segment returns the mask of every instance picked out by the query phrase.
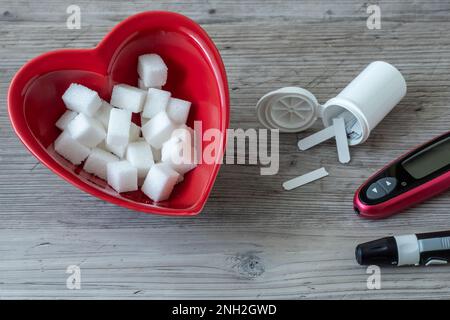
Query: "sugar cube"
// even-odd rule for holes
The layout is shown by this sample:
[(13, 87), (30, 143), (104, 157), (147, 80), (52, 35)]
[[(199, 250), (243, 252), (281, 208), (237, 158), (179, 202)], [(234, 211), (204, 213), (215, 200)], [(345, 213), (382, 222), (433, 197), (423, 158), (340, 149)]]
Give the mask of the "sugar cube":
[(161, 149), (157, 149), (153, 147), (152, 146), (152, 151), (154, 162), (156, 163), (161, 161)]
[(76, 112), (83, 113), (89, 116), (93, 116), (101, 106), (102, 102), (98, 94), (94, 91), (80, 84), (72, 83), (62, 96), (62, 100), (63, 100), (67, 108)]
[[(147, 91), (150, 87), (145, 86), (144, 81), (143, 83), (142, 79), (138, 78), (138, 87), (143, 90)], [(160, 85), (158, 86), (153, 86), (150, 88), (160, 89), (163, 87)]]
[(196, 139), (197, 138), (194, 129), (193, 129), (185, 124), (181, 124), (178, 128), (174, 130), (171, 136), (172, 137), (176, 137), (187, 144), (191, 143), (194, 160), (195, 163), (199, 163), (197, 161), (201, 155), (201, 151), (199, 148), (200, 145)]
[(128, 161), (124, 160), (123, 161), (109, 162), (107, 165), (107, 181), (109, 185), (119, 193), (125, 192), (134, 191), (138, 189), (137, 180), (137, 169), (131, 165)]
[(176, 126), (169, 118), (167, 114), (163, 111), (162, 111), (156, 115), (151, 119), (141, 128), (143, 136), (148, 143), (152, 146), (157, 149), (161, 149), (163, 142), (169, 139), (171, 134), (176, 127)]
[(102, 105), (101, 106), (95, 115), (95, 118), (100, 121), (105, 129), (108, 129), (108, 125), (109, 121), (110, 113), (113, 107), (108, 103), (106, 101), (102, 101)]
[(151, 199), (156, 202), (160, 201), (167, 200), (170, 196), (179, 176), (179, 174), (164, 163), (159, 163), (161, 164), (156, 164), (151, 167), (145, 180), (141, 190)]
[(138, 61), (138, 73), (140, 78), (143, 82), (146, 87), (153, 87), (162, 86), (166, 84), (167, 78), (167, 67), (163, 60), (159, 55), (155, 54), (147, 54), (139, 56)]
[(111, 152), (120, 158), (124, 158), (125, 154), (128, 144), (123, 145), (119, 145), (109, 144), (105, 141), (104, 147), (103, 145), (102, 148), (110, 152)]
[(136, 113), (141, 112), (143, 107), (147, 92), (141, 89), (124, 84), (114, 85), (113, 89), (110, 103), (114, 106), (122, 109), (126, 109), (132, 112)]
[(126, 153), (126, 158), (138, 171), (138, 180), (142, 180), (140, 181), (143, 182), (149, 170), (154, 163), (151, 147), (147, 142), (143, 141), (134, 142), (129, 144)]
[(191, 144), (192, 145), (194, 145), (195, 138), (195, 134), (193, 129), (184, 124), (183, 124), (177, 128), (172, 132), (171, 137), (176, 137), (180, 139), (180, 140)]
[(138, 79), (138, 87), (143, 90), (148, 90), (148, 87), (146, 87), (143, 81), (139, 78)]
[(174, 98), (170, 98), (167, 107), (167, 113), (171, 119), (173, 121), (178, 124), (185, 124), (187, 120), (189, 113), (191, 105), (191, 102), (180, 99)]
[(89, 173), (91, 173), (105, 180), (107, 179), (107, 164), (115, 161), (119, 161), (119, 158), (112, 154), (106, 151), (99, 148), (94, 148), (91, 152), (84, 164), (84, 170)]
[(177, 182), (176, 180), (176, 184), (178, 184), (184, 181), (184, 175), (181, 175), (181, 173), (178, 177)]
[(57, 128), (61, 129), (59, 130), (64, 130), (71, 121), (72, 120), (78, 115), (78, 113), (70, 110), (66, 110), (64, 114), (59, 118), (55, 124)]
[(91, 118), (80, 112), (67, 126), (67, 130), (71, 137), (87, 147), (94, 147), (98, 145), (106, 136), (106, 132), (102, 125), (99, 121), (94, 118)]
[(69, 161), (73, 164), (76, 165), (80, 164), (83, 160), (87, 158), (90, 152), (89, 148), (83, 145), (71, 137), (69, 133), (65, 131), (63, 131), (54, 142), (54, 147), (56, 152)]
[(104, 140), (100, 142), (96, 147), (97, 148), (104, 149), (102, 150), (107, 150), (106, 147), (106, 140)]
[(146, 118), (152, 118), (161, 111), (165, 111), (170, 99), (171, 94), (170, 92), (153, 88), (148, 89), (146, 100), (143, 109), (142, 116)]
[(179, 173), (183, 175), (197, 166), (194, 153), (194, 149), (190, 143), (182, 141), (177, 137), (173, 137), (166, 141), (163, 145), (161, 151), (161, 161), (169, 165), (173, 169)]
[(133, 142), (137, 141), (140, 136), (141, 128), (134, 123), (132, 121), (130, 128), (129, 142)]
[[(113, 153), (120, 158), (124, 158), (125, 154), (128, 144), (123, 145), (119, 145), (109, 144), (105, 142), (104, 143), (101, 147), (99, 144), (99, 147)], [(133, 142), (137, 141), (141, 139), (145, 141), (142, 137), (139, 137), (140, 133), (140, 127), (136, 125), (133, 123), (131, 123), (130, 130), (129, 138), (129, 142)]]
[(110, 117), (108, 125), (108, 130), (107, 134), (106, 143), (110, 145), (124, 145), (128, 144), (129, 140), (131, 123), (131, 113), (129, 110), (113, 108), (110, 113)]
[(149, 118), (143, 117), (142, 112), (140, 117), (141, 121), (141, 127), (143, 127), (149, 120)]

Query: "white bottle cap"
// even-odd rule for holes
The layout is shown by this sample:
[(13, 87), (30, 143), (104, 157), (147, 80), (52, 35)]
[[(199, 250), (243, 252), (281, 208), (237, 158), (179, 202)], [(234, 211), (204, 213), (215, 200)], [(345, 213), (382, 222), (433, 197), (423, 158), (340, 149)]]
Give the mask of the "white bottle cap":
[(320, 107), (316, 98), (312, 93), (302, 88), (292, 87), (286, 87), (268, 93), (259, 100), (256, 107), (259, 121), (266, 127), (270, 129), (278, 129), (282, 132), (297, 132), (305, 130), (314, 124), (320, 114)]

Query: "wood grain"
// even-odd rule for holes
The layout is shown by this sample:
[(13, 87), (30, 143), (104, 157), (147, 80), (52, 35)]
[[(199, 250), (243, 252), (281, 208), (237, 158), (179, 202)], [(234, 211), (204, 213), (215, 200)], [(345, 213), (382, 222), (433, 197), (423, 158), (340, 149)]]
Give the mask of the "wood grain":
[[(329, 1), (237, 1), (76, 1), (82, 11), (82, 30), (66, 30), (66, 8), (72, 1), (0, 1), (0, 298), (331, 298), (335, 299), (410, 298), (450, 298), (450, 273), (448, 267), (382, 269), (382, 290), (368, 290), (366, 269), (358, 266), (354, 260), (354, 248), (357, 243), (387, 235), (450, 229), (449, 192), (383, 222), (358, 219), (352, 212), (352, 193), (371, 174), (388, 161), (420, 143), (449, 129), (450, 113), (450, 4), (446, 1), (377, 1), (382, 11), (382, 30), (366, 29), (366, 2), (349, 0)], [(131, 14), (145, 10), (170, 10), (180, 12), (198, 21), (212, 37), (221, 52), (228, 74), (231, 97), (231, 127), (249, 128), (258, 127), (254, 107), (258, 99), (270, 90), (289, 85), (302, 86), (313, 92), (322, 103), (336, 94), (369, 62), (380, 59), (393, 63), (403, 72), (408, 84), (408, 95), (376, 129), (365, 144), (351, 149), (352, 162), (344, 166), (337, 163), (335, 148), (331, 141), (304, 153), (297, 152), (296, 141), (320, 127), (319, 123), (306, 133), (280, 135), (280, 172), (274, 176), (259, 176), (259, 165), (224, 165), (221, 170), (210, 198), (202, 214), (193, 218), (171, 218), (141, 214), (109, 204), (83, 193), (54, 175), (26, 150), (12, 131), (6, 111), (8, 84), (18, 68), (34, 56), (56, 48), (93, 47), (117, 23)], [(281, 182), (322, 166), (327, 167), (329, 177), (290, 192), (282, 191)], [(80, 265), (82, 274), (82, 290), (66, 290), (66, 267), (71, 264)]]

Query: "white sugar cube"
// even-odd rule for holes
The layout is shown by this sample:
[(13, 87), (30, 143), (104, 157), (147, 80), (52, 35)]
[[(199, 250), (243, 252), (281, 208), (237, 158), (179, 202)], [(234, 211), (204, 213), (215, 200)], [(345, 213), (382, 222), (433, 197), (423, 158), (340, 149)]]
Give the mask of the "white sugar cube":
[(124, 160), (123, 161), (111, 162), (107, 164), (107, 181), (109, 185), (119, 193), (125, 192), (134, 191), (138, 189), (137, 180), (137, 169), (131, 165), (128, 161)]
[(143, 82), (146, 87), (156, 87), (165, 85), (167, 80), (167, 67), (163, 60), (159, 55), (155, 54), (147, 54), (139, 56), (138, 61), (138, 73), (140, 78)]
[[(109, 144), (105, 142), (102, 146), (98, 146), (113, 153), (119, 157), (120, 158), (124, 158), (125, 154), (128, 144), (123, 145), (119, 145)], [(131, 123), (130, 130), (129, 138), (129, 142), (133, 142), (137, 141), (141, 139), (145, 141), (142, 137), (139, 137), (140, 133), (140, 127), (136, 125), (133, 123)]]
[(157, 149), (153, 147), (152, 146), (152, 151), (154, 162), (156, 163), (161, 161), (161, 149)]
[(176, 123), (179, 124), (185, 124), (187, 120), (189, 113), (191, 105), (191, 102), (180, 99), (174, 98), (170, 98), (166, 109), (170, 119)]
[(108, 130), (107, 134), (106, 143), (110, 145), (124, 145), (128, 144), (129, 140), (131, 123), (131, 112), (125, 109), (121, 109), (113, 108), (110, 113), (110, 117), (108, 125)]
[(190, 145), (194, 145), (195, 138), (195, 134), (193, 129), (188, 126), (184, 124), (182, 124), (172, 132), (171, 137), (176, 137), (180, 139), (182, 141), (192, 144)]
[[(145, 85), (142, 79), (139, 78), (138, 81), (138, 87), (143, 90), (147, 91), (150, 87), (145, 86)], [(154, 86), (151, 88), (160, 89), (163, 87), (161, 86)]]
[(70, 123), (78, 114), (79, 113), (70, 110), (66, 110), (64, 114), (59, 118), (55, 124), (57, 128), (58, 128), (61, 130), (65, 130), (69, 122)]
[(101, 123), (97, 119), (89, 117), (82, 113), (79, 113), (67, 126), (67, 130), (71, 137), (87, 147), (94, 147), (98, 145), (101, 141), (105, 139), (106, 132)]
[(140, 136), (141, 128), (134, 123), (132, 121), (130, 128), (129, 142), (133, 142), (137, 141)]
[(107, 150), (106, 147), (106, 140), (104, 140), (100, 142), (96, 147), (97, 148), (105, 150)]
[(138, 85), (139, 89), (145, 90), (146, 91), (150, 88), (160, 89), (163, 87), (161, 86), (155, 86), (149, 87), (145, 86), (144, 82), (139, 78), (138, 81)]
[(71, 137), (69, 133), (65, 131), (63, 131), (54, 142), (54, 147), (56, 152), (69, 161), (73, 164), (76, 165), (80, 164), (83, 160), (87, 158), (90, 152), (89, 148), (83, 145)]
[(136, 113), (141, 112), (143, 107), (147, 92), (138, 88), (134, 87), (124, 84), (114, 85), (113, 89), (110, 104), (114, 106), (122, 109), (126, 109), (132, 112)]
[(138, 87), (142, 90), (148, 90), (148, 87), (146, 87), (143, 81), (143, 79), (142, 81), (139, 77), (138, 79)]
[(105, 146), (100, 146), (104, 149), (110, 152), (111, 152), (120, 158), (124, 158), (125, 154), (128, 144), (122, 145), (118, 145), (108, 144), (106, 141), (104, 145)]
[(165, 111), (168, 104), (171, 96), (170, 92), (153, 88), (148, 89), (146, 100), (143, 109), (142, 116), (146, 118), (152, 118), (161, 111)]
[(169, 198), (176, 183), (178, 179), (179, 174), (168, 166), (162, 163), (156, 164), (151, 167), (145, 180), (141, 190), (151, 199), (156, 202), (166, 200)]
[(176, 127), (176, 125), (171, 121), (166, 113), (163, 111), (156, 115), (151, 119), (141, 128), (143, 136), (148, 143), (153, 147), (157, 149), (161, 148), (163, 143), (170, 138), (171, 134)]
[(192, 151), (194, 153), (194, 157), (195, 163), (199, 163), (197, 161), (201, 155), (201, 151), (199, 148), (199, 144), (197, 140), (196, 139), (195, 130), (190, 127), (184, 124), (183, 124), (178, 127), (178, 128), (174, 130), (171, 136), (172, 137), (176, 137), (180, 139), (182, 141), (188, 144), (190, 143), (193, 148)]
[(154, 163), (151, 147), (147, 142), (143, 141), (134, 142), (129, 144), (126, 153), (126, 158), (138, 171), (138, 180), (140, 180), (142, 184), (149, 170)]
[(110, 113), (113, 107), (108, 103), (106, 101), (102, 101), (102, 105), (101, 106), (97, 112), (94, 117), (101, 122), (104, 128), (107, 129), (109, 121)]
[(195, 159), (194, 150), (192, 146), (189, 142), (185, 142), (176, 137), (172, 137), (167, 141), (163, 145), (161, 151), (161, 161), (169, 165), (173, 169), (179, 173), (183, 175), (197, 166)]
[(107, 164), (111, 162), (119, 161), (119, 158), (112, 154), (106, 151), (99, 148), (94, 148), (91, 152), (84, 164), (84, 170), (89, 173), (91, 173), (105, 180), (107, 179)]
[(142, 116), (142, 112), (141, 114), (141, 118), (140, 116), (141, 120), (141, 127), (142, 127), (151, 119)]
[(98, 94), (94, 91), (80, 84), (72, 83), (62, 96), (62, 98), (67, 108), (74, 111), (79, 113), (83, 113), (89, 116), (93, 116), (101, 106), (102, 102)]
[(141, 80), (141, 78), (138, 78), (138, 88), (142, 90), (147, 90), (149, 89), (145, 86), (144, 81)]

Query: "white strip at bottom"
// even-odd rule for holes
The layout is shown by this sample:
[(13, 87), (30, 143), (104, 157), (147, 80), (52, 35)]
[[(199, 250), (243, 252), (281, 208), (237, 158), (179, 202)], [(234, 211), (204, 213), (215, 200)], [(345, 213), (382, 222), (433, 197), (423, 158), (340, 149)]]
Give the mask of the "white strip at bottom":
[(334, 126), (329, 126), (324, 129), (298, 141), (298, 145), (299, 149), (303, 151), (308, 149), (329, 139), (330, 139), (335, 136), (335, 131)]
[(326, 176), (328, 176), (328, 172), (323, 167), (321, 168), (313, 171), (285, 182), (282, 185), (285, 190), (291, 190), (309, 183), (322, 178)]
[(344, 119), (342, 118), (336, 118), (334, 119), (333, 120), (333, 125), (334, 129), (339, 161), (344, 164), (349, 162), (350, 160), (350, 155), (347, 137), (347, 134)]

